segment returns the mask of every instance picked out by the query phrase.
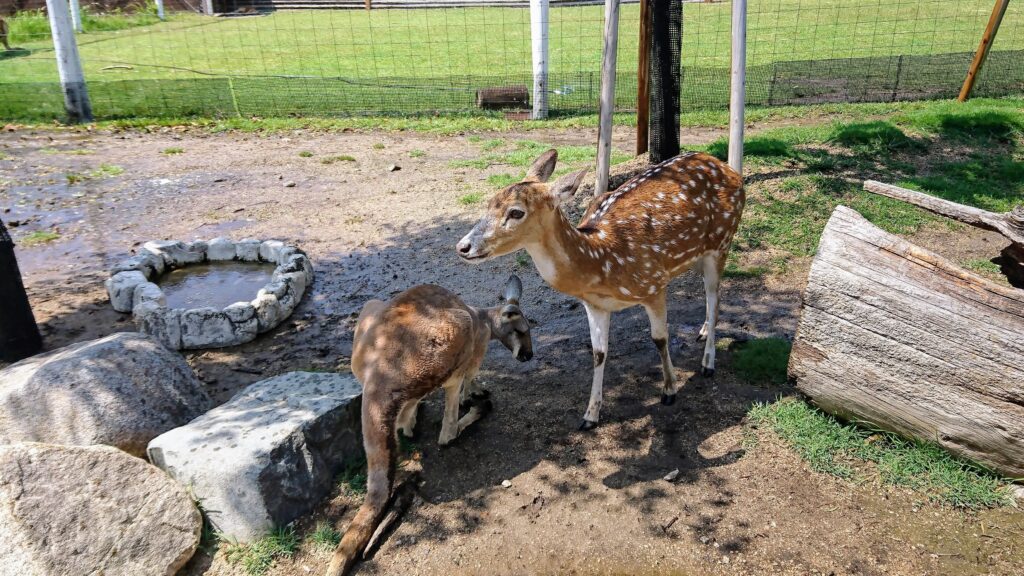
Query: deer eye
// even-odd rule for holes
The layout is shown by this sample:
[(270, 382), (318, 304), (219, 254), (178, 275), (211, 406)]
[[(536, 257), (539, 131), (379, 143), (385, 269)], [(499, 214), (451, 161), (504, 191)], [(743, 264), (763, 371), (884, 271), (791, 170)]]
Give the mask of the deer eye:
[(508, 211), (507, 216), (508, 219), (512, 219), (516, 220), (524, 218), (526, 213), (522, 210), (517, 208), (513, 208)]

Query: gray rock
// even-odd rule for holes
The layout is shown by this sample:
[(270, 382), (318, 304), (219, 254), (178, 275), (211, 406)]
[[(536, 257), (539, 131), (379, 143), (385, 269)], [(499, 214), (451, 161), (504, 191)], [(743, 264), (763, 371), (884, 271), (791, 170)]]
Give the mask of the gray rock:
[(299, 249), (291, 245), (287, 245), (280, 250), (278, 255), (278, 259), (274, 263), (279, 265), (287, 263), (288, 259), (293, 255), (302, 253)]
[(164, 272), (166, 268), (163, 258), (154, 254), (148, 252), (144, 252), (123, 260), (110, 269), (111, 275), (124, 271), (141, 271), (148, 279), (152, 280)]
[(259, 257), (262, 261), (274, 263), (274, 264), (278, 263), (279, 256), (281, 251), (285, 246), (283, 242), (275, 240), (266, 240), (261, 243), (259, 250)]
[(237, 324), (246, 322), (254, 318), (256, 313), (253, 305), (248, 302), (239, 302), (230, 305), (223, 310), (224, 312), (232, 322)]
[(0, 444), (30, 441), (72, 445), (107, 444), (142, 457), (149, 441), (161, 433), (189, 422), (214, 406), (204, 388), (182, 357), (145, 334), (126, 332), (73, 345), (29, 358), (0, 370)]
[(283, 297), (289, 287), (284, 282), (279, 280), (273, 280), (259, 290), (258, 294), (271, 294), (278, 298)]
[(239, 260), (249, 262), (259, 262), (259, 250), (261, 243), (259, 240), (253, 239), (245, 239), (235, 243), (237, 257)]
[(170, 349), (177, 350), (182, 349), (181, 328), (181, 310), (162, 306), (155, 302), (147, 301), (136, 306), (133, 311), (133, 317), (137, 330), (154, 338)]
[(228, 261), (236, 258), (236, 248), (234, 243), (227, 238), (221, 237), (210, 240), (207, 251), (207, 256), (210, 261)]
[(193, 555), (199, 542), (202, 521), (200, 514), (184, 489), (156, 467), (114, 448), (102, 446), (78, 447), (25, 443), (0, 447), (0, 540), (0, 574), (7, 576), (98, 575), (111, 576), (163, 576), (175, 574)]
[(213, 526), (228, 537), (244, 542), (260, 537), (275, 526), (281, 526), (309, 512), (331, 489), (334, 477), (350, 459), (359, 457), (362, 451), (360, 428), (360, 384), (351, 376), (322, 373), (292, 372), (252, 384), (226, 403), (182, 427), (163, 434), (151, 441), (148, 452), (151, 461), (183, 484), (191, 487), (197, 499), (201, 501)]
[(166, 306), (166, 297), (158, 285), (151, 282), (146, 282), (136, 286), (133, 298), (133, 310), (144, 302), (151, 302), (159, 306)]
[(163, 258), (166, 264), (170, 266), (180, 266), (191, 263), (199, 263), (204, 261), (206, 257), (206, 246), (205, 242), (195, 242), (188, 245), (179, 241), (151, 241), (143, 244), (143, 250)]
[(255, 315), (247, 320), (236, 323), (224, 311), (206, 307), (181, 311), (181, 341), (183, 349), (191, 349), (232, 346), (251, 341), (257, 334), (258, 322)]
[(266, 293), (261, 290), (256, 299), (252, 301), (256, 314), (258, 324), (257, 329), (259, 333), (263, 333), (272, 329), (278, 325), (287, 315), (283, 311), (279, 300), (275, 295)]
[(134, 291), (137, 286), (148, 282), (146, 276), (141, 272), (136, 270), (119, 272), (109, 278), (104, 282), (112, 305), (115, 310), (119, 312), (131, 312), (134, 302)]

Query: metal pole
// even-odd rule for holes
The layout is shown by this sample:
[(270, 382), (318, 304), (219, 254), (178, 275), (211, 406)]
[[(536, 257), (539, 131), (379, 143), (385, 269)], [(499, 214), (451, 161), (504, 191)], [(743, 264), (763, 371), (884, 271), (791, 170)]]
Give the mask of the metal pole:
[(547, 118), (548, 114), (548, 77), (549, 55), (549, 0), (530, 0), (533, 84), (533, 111), (532, 118), (536, 120)]
[(46, 0), (47, 8), (55, 51), (60, 82), (64, 93), (65, 107), (71, 122), (87, 122), (92, 120), (92, 112), (80, 59), (72, 27), (68, 4), (65, 0)]
[(637, 74), (637, 125), (636, 154), (640, 155), (648, 151), (649, 143), (650, 95), (650, 74), (649, 57), (651, 38), (649, 0), (640, 0), (638, 65)]
[(730, 134), (728, 152), (728, 164), (742, 176), (745, 99), (746, 39), (746, 30), (747, 0), (732, 0), (732, 56), (731, 79), (730, 118)]
[(205, 14), (210, 15), (214, 15), (213, 0), (203, 0), (203, 7)]
[(165, 20), (164, 4), (163, 0), (155, 0), (157, 11), (158, 18), (161, 20)]
[(961, 89), (958, 100), (962, 102), (966, 101), (969, 97), (977, 77), (987, 57), (1009, 3), (1009, 0), (996, 0), (994, 7), (987, 26)]
[(83, 32), (80, 3), (80, 0), (70, 0), (70, 8), (73, 27), (75, 31), (80, 33)]
[(605, 24), (601, 81), (599, 134), (597, 168), (597, 183), (594, 195), (600, 195), (607, 191), (610, 169), (612, 124), (615, 101), (615, 79), (619, 9), (619, 0), (605, 0)]

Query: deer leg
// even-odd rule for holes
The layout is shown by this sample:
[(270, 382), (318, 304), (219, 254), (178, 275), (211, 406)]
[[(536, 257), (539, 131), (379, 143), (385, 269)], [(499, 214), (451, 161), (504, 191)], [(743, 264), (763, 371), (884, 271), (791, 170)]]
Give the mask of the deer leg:
[(702, 257), (703, 274), (706, 299), (706, 322), (701, 332), (705, 339), (705, 349), (702, 361), (702, 376), (707, 377), (713, 377), (715, 370), (715, 354), (716, 328), (719, 304), (719, 296), (720, 276), (726, 256), (714, 251)]
[(408, 400), (403, 406), (399, 414), (397, 421), (397, 427), (406, 438), (414, 438), (414, 431), (417, 421), (418, 408), (420, 399)]
[(662, 404), (668, 406), (674, 404), (677, 390), (675, 377), (669, 349), (669, 339), (667, 323), (667, 316), (666, 297), (664, 291), (654, 299), (656, 300), (644, 304), (651, 326), (651, 336), (661, 358), (663, 374), (663, 392), (661, 400)]
[(445, 397), (445, 403), (439, 442), (440, 446), (446, 446), (452, 442), (458, 435), (458, 419), (460, 390), (463, 379), (460, 375), (449, 379), (443, 386)]
[(474, 370), (465, 377), (461, 390), (460, 397), (460, 406), (464, 408), (471, 402), (476, 401), (483, 400), (489, 397), (489, 392), (483, 389), (476, 380), (477, 370)]
[(594, 366), (592, 388), (588, 406), (579, 430), (590, 430), (596, 427), (599, 420), (603, 394), (603, 379), (608, 347), (608, 334), (611, 312), (594, 308), (585, 303), (585, 307), (587, 312), (593, 351)]

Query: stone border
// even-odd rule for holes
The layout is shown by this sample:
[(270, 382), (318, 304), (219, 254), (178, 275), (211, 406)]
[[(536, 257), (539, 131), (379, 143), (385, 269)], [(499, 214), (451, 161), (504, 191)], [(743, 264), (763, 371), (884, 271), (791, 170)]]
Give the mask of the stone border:
[[(104, 283), (115, 311), (132, 313), (138, 330), (154, 337), (173, 350), (232, 346), (251, 341), (258, 335), (274, 328), (290, 315), (313, 280), (313, 267), (308, 257), (294, 245), (275, 240), (244, 239), (235, 243), (227, 238), (216, 238), (207, 242), (151, 241), (144, 244), (139, 254), (123, 260), (111, 269), (111, 277)], [(226, 261), (232, 260), (273, 263), (277, 265), (270, 282), (260, 289), (252, 301), (235, 303), (221, 310), (210, 307), (190, 309), (167, 308), (165, 295), (154, 280), (166, 271), (195, 263)]]

